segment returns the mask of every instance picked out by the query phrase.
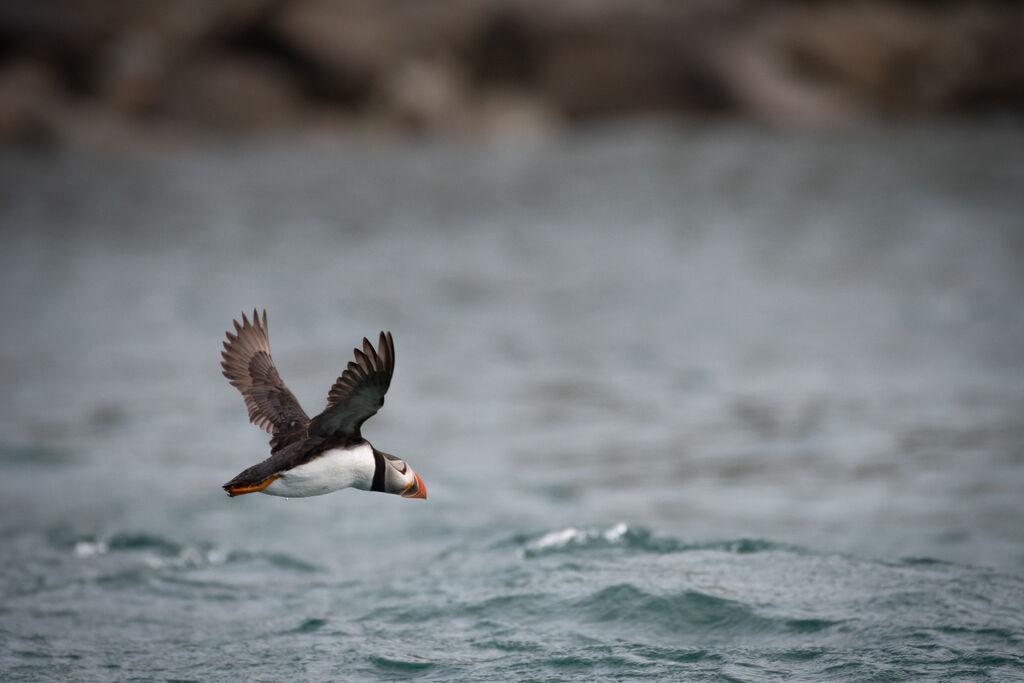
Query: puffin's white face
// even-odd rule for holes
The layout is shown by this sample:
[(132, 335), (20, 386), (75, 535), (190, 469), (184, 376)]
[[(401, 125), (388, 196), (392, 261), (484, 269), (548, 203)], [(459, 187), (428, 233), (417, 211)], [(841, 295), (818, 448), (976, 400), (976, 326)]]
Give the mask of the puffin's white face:
[[(382, 492), (398, 494), (408, 498), (427, 498), (425, 486), (420, 478), (405, 461), (389, 454), (377, 451), (380, 457), (376, 458), (376, 468), (383, 468), (383, 472), (379, 471), (375, 472), (374, 480), (375, 486), (374, 490), (381, 490)], [(376, 488), (379, 482), (382, 488)]]

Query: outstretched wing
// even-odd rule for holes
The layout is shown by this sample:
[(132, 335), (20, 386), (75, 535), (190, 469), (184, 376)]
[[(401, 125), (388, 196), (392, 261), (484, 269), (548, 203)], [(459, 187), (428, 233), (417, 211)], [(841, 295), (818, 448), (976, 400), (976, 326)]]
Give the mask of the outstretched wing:
[(390, 384), (394, 368), (395, 355), (393, 340), (390, 332), (381, 332), (376, 351), (368, 340), (364, 337), (362, 350), (354, 349), (355, 361), (350, 361), (342, 374), (336, 381), (328, 394), (328, 405), (322, 413), (313, 418), (309, 431), (310, 437), (320, 437), (332, 442), (356, 442), (361, 440), (360, 428), (363, 422), (377, 412), (384, 403), (384, 396)]
[(285, 385), (277, 371), (270, 354), (266, 310), (261, 320), (255, 309), (251, 323), (243, 312), (243, 324), (233, 321), (236, 333), (227, 332), (222, 353), (223, 374), (241, 393), (247, 406), (250, 421), (272, 435), (271, 450), (275, 452), (304, 436), (310, 421), (295, 397)]

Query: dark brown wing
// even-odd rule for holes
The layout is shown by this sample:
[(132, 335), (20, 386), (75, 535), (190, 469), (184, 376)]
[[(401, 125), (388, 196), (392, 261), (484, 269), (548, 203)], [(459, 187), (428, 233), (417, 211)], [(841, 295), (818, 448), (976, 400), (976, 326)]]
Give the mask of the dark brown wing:
[(309, 429), (310, 437), (341, 443), (356, 442), (362, 440), (360, 429), (363, 422), (377, 412), (384, 403), (384, 396), (390, 384), (394, 369), (395, 356), (393, 340), (390, 332), (381, 332), (377, 351), (365, 337), (362, 350), (354, 349), (355, 361), (351, 360), (328, 394), (328, 404), (324, 411), (313, 419)]
[(247, 406), (250, 421), (272, 434), (271, 449), (275, 452), (300, 438), (304, 438), (310, 420), (295, 397), (285, 385), (279, 375), (270, 354), (266, 313), (264, 309), (262, 321), (255, 310), (252, 322), (243, 314), (243, 324), (234, 321), (235, 334), (228, 332), (222, 355), (223, 374), (241, 393)]

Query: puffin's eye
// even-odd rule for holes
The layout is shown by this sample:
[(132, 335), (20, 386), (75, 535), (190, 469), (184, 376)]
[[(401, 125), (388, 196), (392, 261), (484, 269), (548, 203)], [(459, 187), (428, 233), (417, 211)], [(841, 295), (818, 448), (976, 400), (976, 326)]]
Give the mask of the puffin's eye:
[(405, 462), (404, 461), (399, 464), (401, 465), (396, 465), (396, 469), (398, 470), (400, 474), (405, 474), (407, 470), (407, 466)]

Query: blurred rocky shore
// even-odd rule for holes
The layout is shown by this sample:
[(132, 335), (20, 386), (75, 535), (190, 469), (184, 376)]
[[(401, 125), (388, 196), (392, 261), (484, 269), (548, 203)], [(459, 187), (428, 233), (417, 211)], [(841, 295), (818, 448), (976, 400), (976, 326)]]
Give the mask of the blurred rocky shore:
[(857, 1), (853, 0), (566, 0), (88, 0), (3, 0), (0, 4), (0, 143), (62, 144), (151, 135), (246, 135), (276, 131), (374, 132), (458, 136), (537, 135), (564, 125), (642, 115), (678, 118), (734, 117), (787, 126), (833, 126), (864, 121), (955, 117), (982, 114), (1020, 116), (1024, 111), (1024, 3), (988, 0)]

